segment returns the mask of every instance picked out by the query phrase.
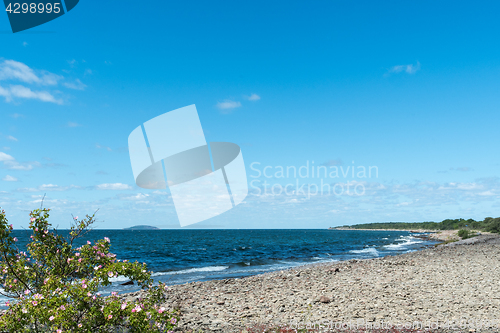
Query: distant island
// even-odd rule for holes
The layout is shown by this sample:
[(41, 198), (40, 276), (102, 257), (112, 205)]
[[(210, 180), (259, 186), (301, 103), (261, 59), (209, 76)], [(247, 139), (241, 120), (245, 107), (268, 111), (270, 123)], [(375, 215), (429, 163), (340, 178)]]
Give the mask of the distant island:
[(124, 230), (161, 230), (158, 228), (153, 226), (145, 225), (137, 225), (128, 228), (124, 228)]
[(500, 233), (500, 218), (494, 218), (488, 217), (481, 221), (476, 221), (472, 219), (464, 220), (466, 219), (447, 219), (440, 222), (414, 222), (410, 223), (404, 222), (388, 222), (359, 224), (348, 226), (330, 227), (329, 230), (364, 230), (368, 229), (372, 230), (381, 229), (404, 230), (448, 230), (471, 229), (496, 233)]

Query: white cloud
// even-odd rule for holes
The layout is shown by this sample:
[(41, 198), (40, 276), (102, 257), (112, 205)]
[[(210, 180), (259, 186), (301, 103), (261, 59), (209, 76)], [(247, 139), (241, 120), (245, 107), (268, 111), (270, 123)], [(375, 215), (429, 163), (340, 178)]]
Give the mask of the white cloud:
[(101, 190), (128, 190), (132, 189), (132, 187), (126, 184), (118, 183), (108, 183), (104, 184), (101, 184), (96, 186), (96, 189)]
[(24, 118), (24, 115), (17, 113), (15, 113), (10, 116), (15, 119), (20, 118)]
[(217, 103), (216, 107), (222, 110), (230, 110), (236, 108), (241, 107), (241, 103), (239, 101), (225, 100), (225, 101)]
[(74, 189), (82, 189), (82, 187), (77, 185), (61, 186), (53, 184), (44, 184), (34, 188), (20, 188), (15, 191), (20, 192), (60, 192), (69, 190)]
[(405, 72), (409, 74), (415, 74), (421, 68), (420, 61), (419, 63), (418, 60), (416, 65), (411, 64), (405, 65), (399, 65), (395, 66), (390, 69), (389, 69), (388, 73), (398, 73)]
[(10, 135), (6, 137), (8, 138), (7, 139), (11, 141), (16, 141), (17, 143), (18, 139)]
[(245, 96), (246, 99), (250, 101), (256, 101), (261, 99), (262, 98), (258, 95), (254, 93), (253, 93), (249, 96)]
[(76, 90), (85, 90), (85, 89), (87, 86), (78, 79), (76, 79), (75, 82), (66, 82), (62, 84), (68, 88)]
[[(25, 99), (33, 99), (45, 102), (49, 102), (59, 104), (63, 104), (63, 100), (55, 97), (59, 91), (38, 90), (29, 86), (34, 85), (38, 87), (43, 86), (57, 86), (59, 82), (65, 80), (63, 76), (44, 70), (33, 69), (24, 63), (13, 60), (3, 60), (0, 64), (0, 81), (7, 81), (9, 85), (0, 86), (0, 96), (3, 96), (7, 102), (15, 101), (16, 98)], [(72, 81), (61, 82), (67, 88), (77, 90), (84, 90), (87, 86), (78, 79)], [(73, 65), (77, 61), (73, 61), (69, 64)]]
[(137, 195), (129, 196), (121, 198), (124, 200), (138, 201), (141, 200), (146, 200), (149, 196), (149, 194), (138, 193)]
[(38, 70), (39, 74), (35, 73), (35, 71), (28, 66), (23, 63), (17, 61), (11, 60), (4, 60), (4, 62), (0, 64), (0, 80), (16, 80), (21, 81), (25, 83), (32, 84), (34, 83), (42, 85), (57, 85), (57, 82), (64, 77), (45, 71), (39, 71)]
[(0, 162), (11, 161), (15, 160), (15, 158), (10, 155), (6, 154), (2, 152), (0, 152)]
[(13, 60), (5, 60), (0, 66), (0, 80), (19, 80), (26, 83), (39, 83), (40, 79), (34, 72), (31, 68), (24, 64)]
[(71, 122), (71, 121), (67, 123), (67, 127), (71, 127), (69, 128), (76, 127), (80, 127), (81, 125), (75, 122)]
[(7, 175), (3, 178), (1, 179), (4, 181), (13, 182), (17, 182), (18, 180), (18, 179), (12, 176), (8, 175)]
[(0, 87), (0, 96), (5, 97), (6, 101), (9, 102), (13, 101), (13, 97), (28, 99), (34, 99), (39, 100), (45, 102), (49, 102), (57, 104), (63, 104), (63, 101), (60, 99), (56, 99), (52, 94), (47, 91), (34, 91), (27, 87), (20, 85), (12, 85), (8, 88)]
[(4, 161), (4, 165), (9, 169), (14, 170), (22, 170), (27, 171), (31, 170), (35, 167), (41, 166), (39, 162), (29, 162), (21, 163), (17, 161), (13, 160), (8, 160), (10, 161)]
[(26, 170), (24, 171), (31, 170), (36, 166), (40, 166), (40, 162), (31, 162), (21, 163), (15, 160), (15, 158), (10, 155), (6, 154), (7, 153), (0, 152), (0, 162), (3, 162), (4, 166), (12, 170)]
[(113, 150), (109, 147), (105, 146), (103, 146), (97, 143), (96, 146), (97, 149), (106, 149), (107, 151), (111, 151)]

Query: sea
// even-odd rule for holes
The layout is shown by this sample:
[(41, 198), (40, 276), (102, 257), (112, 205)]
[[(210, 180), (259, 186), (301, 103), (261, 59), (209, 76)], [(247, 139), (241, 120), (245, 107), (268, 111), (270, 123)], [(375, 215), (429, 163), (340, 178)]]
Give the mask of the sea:
[[(190, 282), (243, 277), (296, 267), (308, 264), (328, 263), (352, 259), (367, 259), (418, 251), (437, 242), (418, 238), (423, 234), (416, 234), (405, 231), (326, 230), (312, 229), (259, 229), (231, 230), (227, 229), (135, 230), (104, 230), (96, 229), (89, 232), (74, 245), (79, 245), (108, 237), (111, 242), (111, 252), (117, 255), (118, 259), (146, 263), (156, 283), (160, 281), (171, 285), (182, 284)], [(112, 279), (113, 284), (101, 290), (102, 295), (106, 295), (113, 291), (124, 293), (138, 290), (137, 285), (121, 285), (129, 280), (124, 276)], [(18, 238), (17, 246), (23, 251), (29, 239), (30, 231), (14, 230), (12, 236)], [(2, 308), (7, 299), (0, 295), (0, 303)], [(58, 234), (66, 236), (68, 231), (59, 229)]]

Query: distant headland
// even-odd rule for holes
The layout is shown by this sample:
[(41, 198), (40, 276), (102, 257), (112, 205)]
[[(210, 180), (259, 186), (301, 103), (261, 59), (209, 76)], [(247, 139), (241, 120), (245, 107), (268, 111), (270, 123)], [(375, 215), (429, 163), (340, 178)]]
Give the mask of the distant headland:
[(124, 228), (124, 230), (161, 230), (158, 228), (153, 226), (145, 225), (137, 225), (128, 228)]

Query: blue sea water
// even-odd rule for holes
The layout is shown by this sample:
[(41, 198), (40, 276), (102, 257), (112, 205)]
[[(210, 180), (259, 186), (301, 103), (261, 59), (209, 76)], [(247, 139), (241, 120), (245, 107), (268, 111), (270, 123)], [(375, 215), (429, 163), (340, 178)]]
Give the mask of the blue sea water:
[[(116, 254), (118, 259), (145, 262), (153, 273), (153, 279), (172, 285), (195, 281), (230, 278), (236, 278), (291, 268), (306, 264), (330, 262), (353, 259), (364, 259), (404, 253), (418, 250), (435, 243), (417, 238), (406, 231), (375, 231), (298, 229), (284, 230), (191, 230), (92, 230), (77, 245), (107, 237), (111, 239), (111, 252)], [(121, 286), (122, 283), (129, 280), (124, 277), (114, 278), (114, 285), (102, 291), (104, 295), (111, 291), (126, 292), (137, 290), (137, 286)], [(14, 230), (12, 236), (19, 238), (18, 245), (21, 250), (28, 243), (30, 232), (21, 230)], [(68, 231), (60, 230), (60, 234), (67, 235)], [(4, 303), (0, 297), (0, 305)]]

